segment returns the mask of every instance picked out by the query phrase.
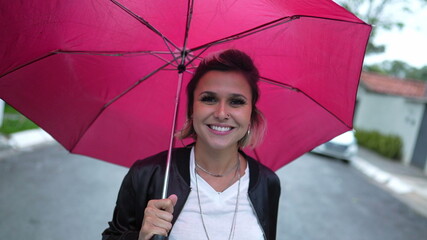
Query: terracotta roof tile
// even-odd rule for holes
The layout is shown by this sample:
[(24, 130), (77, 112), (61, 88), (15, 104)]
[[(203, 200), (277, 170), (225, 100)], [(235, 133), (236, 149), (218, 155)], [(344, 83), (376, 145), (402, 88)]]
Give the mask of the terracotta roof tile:
[(366, 72), (362, 72), (361, 77), (361, 83), (368, 89), (375, 92), (393, 95), (416, 98), (425, 98), (427, 95), (427, 83), (422, 81), (407, 79), (403, 79), (374, 73)]

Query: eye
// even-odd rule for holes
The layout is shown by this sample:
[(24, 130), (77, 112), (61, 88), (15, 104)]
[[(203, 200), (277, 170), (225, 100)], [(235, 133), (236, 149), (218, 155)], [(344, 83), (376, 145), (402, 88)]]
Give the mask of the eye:
[(240, 97), (236, 98), (232, 98), (230, 101), (230, 105), (234, 107), (238, 107), (246, 104), (247, 103), (245, 99)]
[(209, 95), (205, 95), (201, 97), (200, 101), (207, 104), (213, 104), (217, 102), (217, 101), (216, 97)]

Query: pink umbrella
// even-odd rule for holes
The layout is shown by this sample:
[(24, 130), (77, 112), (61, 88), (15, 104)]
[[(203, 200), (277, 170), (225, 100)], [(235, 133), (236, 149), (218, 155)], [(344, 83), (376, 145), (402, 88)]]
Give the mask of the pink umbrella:
[[(216, 1), (166, 0), (50, 0), (0, 1), (0, 97), (47, 131), (70, 152), (86, 155), (124, 166), (130, 166), (134, 161), (167, 149), (170, 143), (176, 99), (180, 99), (176, 118), (177, 130), (185, 121), (185, 92), (178, 90), (188, 82), (199, 60), (211, 52), (229, 48), (239, 49), (249, 54), (258, 66), (262, 77), (260, 107), (268, 121), (268, 130), (264, 143), (254, 151), (247, 151), (272, 169), (276, 170), (316, 146), (352, 128), (355, 99), (365, 50), (371, 27), (340, 6), (329, 0), (220, 0)], [(181, 146), (183, 142), (175, 141), (174, 146)]]

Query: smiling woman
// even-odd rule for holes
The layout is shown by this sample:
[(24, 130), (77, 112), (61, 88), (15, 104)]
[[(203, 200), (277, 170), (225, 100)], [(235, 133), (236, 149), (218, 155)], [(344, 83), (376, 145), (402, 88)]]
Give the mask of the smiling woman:
[[(180, 137), (181, 139), (189, 137), (196, 138), (196, 133), (192, 124), (193, 106), (195, 102), (195, 94), (196, 88), (202, 79), (208, 79), (212, 82), (219, 81), (224, 77), (228, 79), (221, 82), (229, 85), (236, 84), (233, 80), (235, 77), (240, 80), (244, 79), (246, 84), (240, 81), (241, 85), (249, 87), (250, 93), (245, 95), (240, 94), (232, 95), (234, 97), (230, 103), (238, 107), (239, 102), (246, 101), (244, 104), (249, 104), (251, 108), (250, 117), (250, 128), (248, 128), (248, 134), (238, 141), (240, 147), (247, 147), (245, 146), (256, 147), (262, 141), (266, 127), (266, 123), (262, 114), (258, 109), (256, 105), (259, 98), (259, 89), (257, 84), (259, 79), (259, 73), (251, 58), (241, 51), (234, 50), (230, 50), (220, 54), (214, 54), (205, 58), (205, 61), (201, 62), (197, 70), (192, 79), (187, 86), (187, 94), (188, 98), (187, 111), (187, 124), (185, 125)], [(216, 96), (211, 96), (214, 98), (206, 101), (217, 101)], [(239, 88), (238, 92), (242, 91)]]
[(193, 126), (197, 135), (197, 145), (204, 145), (203, 148), (208, 148), (220, 150), (226, 148), (236, 148), (235, 144), (246, 135), (250, 127), (250, 119), (252, 107), (251, 100), (251, 93), (249, 85), (242, 74), (237, 72), (232, 72), (210, 71), (202, 77), (195, 91), (196, 100), (193, 106)]
[(227, 50), (208, 57), (201, 62), (187, 88), (188, 105), (187, 112), (187, 122), (178, 134), (179, 139), (192, 137), (196, 142), (184, 148), (175, 149), (172, 154), (169, 191), (170, 195), (168, 199), (159, 199), (165, 170), (166, 152), (135, 163), (124, 180), (118, 198), (114, 216), (109, 228), (104, 231), (102, 239), (149, 239), (155, 235), (169, 236), (170, 240), (177, 239), (275, 239), (280, 188), (280, 182), (275, 173), (257, 161), (243, 153), (240, 148), (248, 146), (254, 147), (262, 138), (265, 126), (263, 116), (256, 106), (259, 97), (258, 82), (258, 71), (249, 56), (239, 50)]

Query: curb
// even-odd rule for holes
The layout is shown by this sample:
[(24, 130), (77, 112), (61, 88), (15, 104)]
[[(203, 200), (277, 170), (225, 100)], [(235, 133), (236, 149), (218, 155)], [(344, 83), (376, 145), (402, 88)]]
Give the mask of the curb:
[(55, 142), (55, 141), (52, 136), (51, 137), (48, 133), (41, 129), (31, 129), (33, 130), (28, 130), (16, 133), (11, 134), (8, 138), (3, 137), (2, 148), (8, 149), (6, 148), (17, 150), (24, 150), (38, 145)]
[(390, 191), (393, 195), (405, 203), (417, 212), (423, 216), (427, 217), (427, 182), (424, 180), (420, 180), (416, 178), (412, 178), (407, 176), (402, 176), (389, 173), (379, 168), (365, 160), (359, 157), (355, 157), (351, 163), (351, 165), (364, 174), (375, 181), (376, 183)]
[(351, 164), (360, 171), (380, 184), (384, 184), (387, 188), (395, 193), (400, 194), (405, 194), (413, 192), (414, 188), (410, 185), (398, 178), (387, 172), (382, 170), (361, 158), (355, 157)]

